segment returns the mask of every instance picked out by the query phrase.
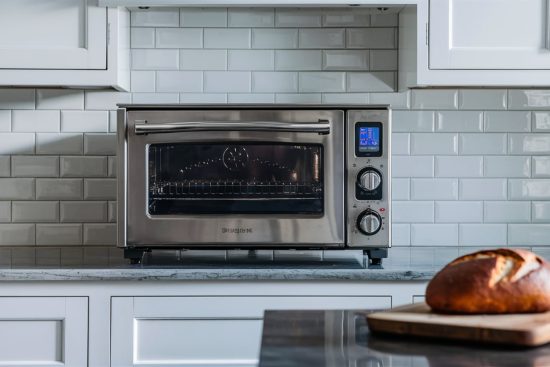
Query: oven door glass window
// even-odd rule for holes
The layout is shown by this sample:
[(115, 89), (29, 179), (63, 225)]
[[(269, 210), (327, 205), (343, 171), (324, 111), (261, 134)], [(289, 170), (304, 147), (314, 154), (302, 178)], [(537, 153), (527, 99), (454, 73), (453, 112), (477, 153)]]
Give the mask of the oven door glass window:
[(227, 144), (184, 143), (178, 144), (152, 144), (148, 146), (148, 210), (150, 215), (219, 214), (301, 214), (322, 215), (324, 210), (323, 159), (323, 145), (313, 144), (256, 143), (251, 143)]

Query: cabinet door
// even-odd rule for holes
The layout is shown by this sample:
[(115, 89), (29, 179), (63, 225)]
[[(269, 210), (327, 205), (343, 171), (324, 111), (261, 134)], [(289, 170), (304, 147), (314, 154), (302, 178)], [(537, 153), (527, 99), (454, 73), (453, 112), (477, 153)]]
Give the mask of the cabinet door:
[(430, 0), (429, 31), (429, 69), (550, 69), (550, 0)]
[(88, 315), (88, 297), (0, 297), (0, 366), (12, 366), (16, 365), (33, 366), (74, 366), (87, 366)]
[(93, 5), (94, 1), (90, 0), (2, 0), (0, 15), (0, 68), (11, 69), (106, 69), (107, 63), (107, 9)]
[(267, 309), (349, 309), (386, 308), (391, 307), (391, 297), (355, 296), (292, 297), (278, 296), (263, 296), (259, 297), (112, 297), (111, 352), (112, 367), (189, 365), (214, 366), (226, 365), (237, 366), (257, 365), (261, 340), (263, 312)]

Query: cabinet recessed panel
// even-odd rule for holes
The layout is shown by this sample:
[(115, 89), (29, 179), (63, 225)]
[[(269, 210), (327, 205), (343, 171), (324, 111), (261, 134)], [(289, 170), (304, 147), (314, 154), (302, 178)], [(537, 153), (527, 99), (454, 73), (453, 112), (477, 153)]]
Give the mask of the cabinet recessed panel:
[(430, 0), (429, 55), (430, 69), (550, 69), (550, 13), (549, 0)]
[(43, 363), (63, 363), (63, 342), (62, 333), (63, 325), (61, 320), (0, 320), (0, 359), (1, 365), (11, 363), (15, 364), (22, 363), (38, 362)]
[(3, 0), (1, 5), (0, 18), (0, 68), (14, 69), (106, 69), (107, 25), (107, 14), (106, 9), (92, 5), (93, 1), (85, 0)]

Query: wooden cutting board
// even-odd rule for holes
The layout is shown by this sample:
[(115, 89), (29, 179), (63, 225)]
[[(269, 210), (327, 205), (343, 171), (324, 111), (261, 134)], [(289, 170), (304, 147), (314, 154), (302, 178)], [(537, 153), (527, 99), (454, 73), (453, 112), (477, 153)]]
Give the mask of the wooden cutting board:
[(370, 331), (416, 336), (420, 336), (477, 342), (514, 345), (531, 347), (545, 344), (550, 342), (550, 312), (533, 314), (481, 315), (459, 315), (439, 314), (432, 312), (426, 303), (417, 303), (382, 312), (377, 312), (366, 315)]

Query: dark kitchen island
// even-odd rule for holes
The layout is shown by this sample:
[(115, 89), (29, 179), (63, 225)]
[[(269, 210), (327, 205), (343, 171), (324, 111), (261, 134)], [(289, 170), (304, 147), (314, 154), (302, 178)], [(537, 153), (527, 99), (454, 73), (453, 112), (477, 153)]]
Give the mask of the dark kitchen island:
[(297, 366), (334, 367), (493, 367), (550, 367), (550, 345), (532, 349), (524, 349), (502, 346), (481, 346), (470, 344), (393, 336), (371, 335), (366, 322), (365, 311), (266, 311), (265, 315), (259, 367), (293, 367)]

